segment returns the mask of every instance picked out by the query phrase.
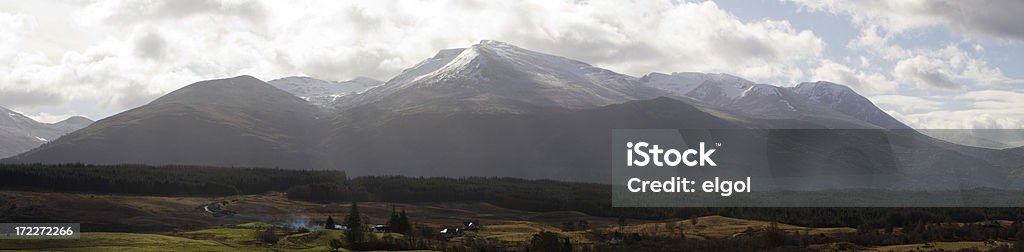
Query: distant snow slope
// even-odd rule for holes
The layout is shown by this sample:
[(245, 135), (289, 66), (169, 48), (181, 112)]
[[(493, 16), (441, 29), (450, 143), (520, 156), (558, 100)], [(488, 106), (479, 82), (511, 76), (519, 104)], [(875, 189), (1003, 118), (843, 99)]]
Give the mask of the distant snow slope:
[(678, 95), (691, 98), (709, 106), (756, 118), (770, 119), (789, 118), (808, 118), (813, 117), (824, 122), (833, 120), (862, 121), (879, 128), (900, 129), (909, 128), (880, 109), (867, 99), (845, 86), (828, 82), (802, 83), (794, 87), (781, 87), (765, 84), (758, 84), (732, 75), (686, 72), (669, 74), (651, 73), (640, 79), (645, 85)]
[(56, 139), (68, 133), (85, 127), (93, 122), (86, 118), (77, 116), (69, 118), (63, 121), (50, 124), (38, 122), (17, 112), (1, 107), (0, 108), (0, 158), (9, 157), (29, 150), (45, 143)]
[(369, 89), (379, 86), (384, 82), (366, 77), (358, 77), (354, 79), (346, 81), (327, 81), (308, 77), (292, 76), (269, 81), (268, 83), (275, 87), (288, 92), (321, 107), (327, 107), (334, 103), (338, 98), (352, 94), (356, 94), (364, 92)]

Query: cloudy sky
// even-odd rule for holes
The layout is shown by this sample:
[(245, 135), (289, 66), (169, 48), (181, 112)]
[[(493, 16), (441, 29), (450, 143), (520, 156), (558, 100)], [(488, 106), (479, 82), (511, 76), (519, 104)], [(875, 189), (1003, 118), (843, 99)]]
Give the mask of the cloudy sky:
[(789, 86), (805, 81), (828, 80), (850, 86), (899, 119), (919, 128), (1024, 128), (1024, 14), (1024, 0), (939, 0), (933, 1), (733, 0), (710, 2), (668, 1), (562, 1), (540, 0), (514, 1), (303, 1), (189, 0), (161, 1), (142, 0), (42, 1), (0, 1), (0, 104), (42, 121), (53, 122), (74, 114), (100, 119), (146, 103), (163, 94), (199, 80), (247, 74), (266, 80), (297, 74), (330, 80), (347, 80), (361, 75), (384, 80), (445, 48), (465, 47), (483, 39), (501, 40), (529, 49), (565, 56), (638, 77), (650, 72), (700, 71), (729, 73), (762, 83)]

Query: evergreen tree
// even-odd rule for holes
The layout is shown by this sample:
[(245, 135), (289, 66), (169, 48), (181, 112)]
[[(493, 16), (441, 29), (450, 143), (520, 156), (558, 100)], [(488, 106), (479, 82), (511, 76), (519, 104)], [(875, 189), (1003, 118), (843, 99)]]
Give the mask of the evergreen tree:
[(364, 231), (363, 224), (361, 216), (358, 209), (357, 202), (353, 201), (352, 203), (350, 212), (347, 218), (346, 223), (349, 228), (346, 232), (346, 238), (351, 246), (352, 245), (364, 241)]
[(407, 215), (406, 214), (405, 210), (403, 209), (399, 215), (398, 219), (399, 223), (398, 228), (399, 228), (397, 232), (408, 235), (412, 233), (412, 228)]
[(336, 224), (330, 215), (328, 218), (325, 223), (325, 229), (335, 229)]
[(391, 228), (393, 231), (398, 232), (398, 227), (400, 220), (395, 208), (393, 206), (392, 210), (392, 213), (390, 214), (389, 219), (387, 222), (387, 224), (392, 227)]

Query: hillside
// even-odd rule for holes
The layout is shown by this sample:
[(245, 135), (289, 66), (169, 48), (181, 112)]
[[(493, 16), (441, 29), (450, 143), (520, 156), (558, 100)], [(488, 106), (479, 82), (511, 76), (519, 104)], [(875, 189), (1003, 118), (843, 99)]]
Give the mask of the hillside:
[(316, 142), (318, 130), (314, 122), (322, 111), (302, 100), (250, 76), (198, 82), (168, 94), (146, 105), (107, 118), (58, 140), (9, 159), (4, 162), (29, 163), (60, 163), (79, 162), (97, 164), (141, 163), (146, 164), (180, 164), (299, 168), (316, 167), (316, 151), (310, 148)]

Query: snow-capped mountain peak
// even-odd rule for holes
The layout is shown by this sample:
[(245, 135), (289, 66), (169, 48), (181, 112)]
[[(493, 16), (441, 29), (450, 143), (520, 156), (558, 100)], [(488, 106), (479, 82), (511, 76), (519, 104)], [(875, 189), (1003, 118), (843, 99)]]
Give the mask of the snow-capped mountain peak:
[[(500, 101), (505, 104), (513, 103), (566, 108), (584, 108), (614, 104), (636, 99), (653, 98), (657, 92), (650, 88), (640, 85), (637, 78), (600, 68), (575, 60), (528, 50), (507, 43), (490, 40), (485, 40), (466, 48), (442, 50), (434, 56), (399, 74), (381, 88), (375, 89), (357, 97), (350, 103), (355, 105), (384, 100), (393, 107), (404, 107), (444, 98), (452, 98), (477, 102), (481, 100)], [(487, 104), (497, 105), (493, 101)]]

